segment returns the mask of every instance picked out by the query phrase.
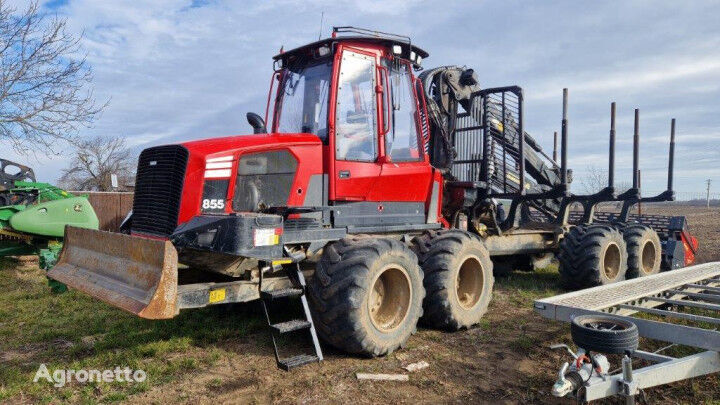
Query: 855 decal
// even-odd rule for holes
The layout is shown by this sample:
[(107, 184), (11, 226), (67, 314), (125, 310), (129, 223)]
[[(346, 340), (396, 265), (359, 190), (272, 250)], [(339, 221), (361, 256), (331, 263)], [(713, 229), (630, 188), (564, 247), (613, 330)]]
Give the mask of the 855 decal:
[(204, 210), (223, 210), (225, 207), (225, 203), (224, 199), (203, 199), (202, 204), (203, 211)]
[(227, 204), (226, 200), (228, 191), (228, 179), (217, 180), (209, 179), (205, 181), (202, 199), (201, 202), (201, 211), (209, 213), (224, 213)]

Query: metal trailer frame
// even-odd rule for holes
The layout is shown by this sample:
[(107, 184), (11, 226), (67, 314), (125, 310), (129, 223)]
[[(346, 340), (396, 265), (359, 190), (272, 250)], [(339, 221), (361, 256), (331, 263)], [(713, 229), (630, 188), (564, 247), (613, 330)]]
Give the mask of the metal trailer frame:
[[(636, 324), (641, 337), (667, 342), (673, 345), (690, 346), (704, 351), (680, 358), (676, 358), (653, 352), (637, 350), (631, 356), (654, 364), (633, 371), (630, 358), (623, 359), (622, 372), (611, 375), (594, 375), (584, 384), (583, 400), (590, 401), (617, 395), (624, 396), (630, 404), (639, 390), (712, 373), (720, 372), (720, 331), (708, 325), (720, 325), (720, 262), (712, 262), (641, 278), (569, 293), (534, 301), (534, 308), (541, 316), (555, 320), (569, 322), (576, 316), (585, 314), (610, 315), (623, 318)], [(712, 312), (713, 316), (698, 315), (679, 310), (681, 308), (694, 308)], [(662, 321), (633, 317), (637, 314), (646, 314), (662, 317)], [(670, 319), (681, 320), (688, 325), (669, 323)]]

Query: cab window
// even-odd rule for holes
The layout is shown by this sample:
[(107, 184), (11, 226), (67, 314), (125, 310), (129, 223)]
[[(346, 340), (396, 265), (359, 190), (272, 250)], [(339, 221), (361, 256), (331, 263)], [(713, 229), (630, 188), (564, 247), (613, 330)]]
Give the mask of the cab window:
[(416, 161), (422, 158), (418, 135), (416, 116), (417, 112), (411, 74), (406, 64), (395, 64), (390, 70), (390, 109), (391, 113), (390, 130), (385, 136), (386, 152), (393, 162)]
[(321, 140), (325, 141), (327, 137), (327, 113), (329, 86), (332, 69), (332, 62), (329, 58), (309, 64), (298, 62), (285, 68), (281, 75), (282, 81), (278, 92), (277, 131), (283, 133), (311, 133), (317, 135)]
[(377, 146), (375, 84), (375, 65), (374, 58), (356, 53), (345, 51), (342, 57), (338, 82), (336, 114), (336, 160), (365, 161), (375, 161), (377, 157)]

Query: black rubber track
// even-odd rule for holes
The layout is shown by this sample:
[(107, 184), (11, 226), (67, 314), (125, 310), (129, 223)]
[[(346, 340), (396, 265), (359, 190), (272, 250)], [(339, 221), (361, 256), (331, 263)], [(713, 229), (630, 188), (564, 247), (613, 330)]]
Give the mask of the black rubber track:
[[(594, 224), (590, 225), (580, 225), (572, 228), (561, 242), (558, 255), (560, 279), (563, 287), (570, 290), (577, 290), (624, 280), (627, 269), (627, 252), (625, 243), (621, 233), (614, 226), (603, 224)], [(620, 252), (620, 263), (617, 275), (610, 280), (601, 267), (605, 250), (610, 243), (617, 244)]]
[[(344, 239), (326, 246), (313, 276), (308, 283), (308, 294), (314, 322), (318, 334), (324, 341), (337, 348), (347, 352), (372, 357), (385, 355), (404, 345), (409, 337), (416, 331), (417, 321), (423, 314), (422, 303), (425, 293), (423, 286), (423, 276), (414, 253), (400, 241), (382, 238), (358, 237)], [(382, 268), (390, 264), (404, 268), (410, 280), (411, 294), (410, 306), (404, 321), (390, 332), (384, 332), (376, 328), (371, 322), (368, 305), (368, 298), (373, 287), (371, 284)]]
[[(601, 315), (582, 315), (574, 318), (571, 324), (571, 334), (573, 341), (577, 346), (590, 351), (613, 354), (622, 354), (626, 352), (631, 352), (637, 349), (639, 341), (639, 332), (635, 324), (627, 320), (611, 316)], [(591, 325), (604, 325), (605, 329), (597, 329)], [(610, 325), (612, 329), (607, 328)]]
[[(413, 248), (420, 259), (420, 266), (424, 273), (424, 283), (426, 294), (423, 304), (424, 312), (422, 323), (430, 327), (448, 330), (457, 330), (463, 328), (468, 328), (478, 323), (487, 310), (491, 298), (494, 281), (493, 272), (493, 264), (483, 243), (478, 237), (465, 231), (453, 229), (427, 232), (413, 240)], [(476, 303), (471, 308), (464, 308), (460, 303), (457, 292), (456, 281), (457, 274), (462, 264), (461, 260), (471, 255), (476, 257), (480, 263), (482, 274), (482, 288)]]
[[(638, 224), (629, 224), (623, 230), (623, 236), (626, 243), (628, 255), (628, 268), (626, 276), (627, 279), (646, 276), (659, 273), (662, 259), (661, 244), (658, 234), (651, 227)], [(643, 248), (647, 243), (651, 243), (654, 247), (655, 255), (655, 259), (652, 265), (647, 268), (643, 268), (642, 259)]]

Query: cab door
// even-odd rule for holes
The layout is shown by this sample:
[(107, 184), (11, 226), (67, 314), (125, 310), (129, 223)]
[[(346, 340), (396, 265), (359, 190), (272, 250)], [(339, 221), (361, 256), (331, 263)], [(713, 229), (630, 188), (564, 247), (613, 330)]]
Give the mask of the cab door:
[(381, 172), (382, 166), (379, 162), (377, 77), (376, 56), (372, 53), (353, 48), (344, 48), (339, 56), (339, 66), (335, 101), (334, 132), (334, 166), (331, 181), (333, 185), (330, 198), (337, 201), (370, 201), (369, 196)]
[(418, 103), (410, 67), (407, 63), (397, 61), (391, 62), (385, 63), (389, 76), (389, 82), (386, 86), (385, 92), (386, 98), (386, 112), (383, 117), (388, 130), (384, 133), (384, 145), (380, 161), (382, 162), (380, 175), (369, 196), (370, 200), (377, 201), (425, 202), (429, 197), (430, 189), (432, 185), (432, 169), (425, 153), (424, 142), (419, 124)]

